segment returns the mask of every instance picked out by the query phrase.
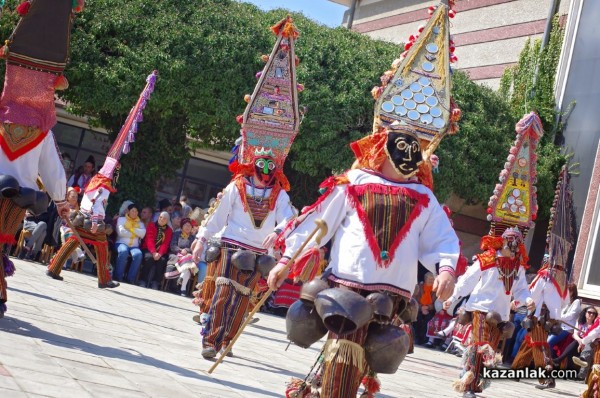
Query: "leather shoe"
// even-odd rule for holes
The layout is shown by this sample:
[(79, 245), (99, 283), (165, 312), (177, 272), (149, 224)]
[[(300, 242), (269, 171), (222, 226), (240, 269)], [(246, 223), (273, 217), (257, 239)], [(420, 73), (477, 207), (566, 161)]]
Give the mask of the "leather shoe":
[(215, 358), (217, 354), (216, 350), (212, 347), (205, 347), (207, 348), (203, 348), (201, 354), (204, 357), (202, 358), (208, 359)]
[(102, 289), (107, 288), (115, 288), (121, 285), (120, 284), (120, 283), (114, 281), (110, 281), (104, 284), (100, 283), (98, 283), (98, 287)]
[(588, 365), (588, 363), (580, 359), (581, 358), (577, 356), (573, 356), (572, 359), (574, 363), (582, 368), (586, 368)]
[(63, 281), (64, 278), (62, 276), (58, 275), (55, 274), (50, 271), (48, 271), (47, 270), (46, 275), (56, 280)]
[[(233, 351), (231, 350), (227, 352), (226, 356), (229, 357), (233, 357)], [(219, 353), (221, 355), (223, 355), (224, 351), (225, 351), (225, 347), (221, 349)]]
[(555, 381), (551, 379), (541, 384), (535, 385), (535, 388), (542, 390), (550, 388), (555, 388)]

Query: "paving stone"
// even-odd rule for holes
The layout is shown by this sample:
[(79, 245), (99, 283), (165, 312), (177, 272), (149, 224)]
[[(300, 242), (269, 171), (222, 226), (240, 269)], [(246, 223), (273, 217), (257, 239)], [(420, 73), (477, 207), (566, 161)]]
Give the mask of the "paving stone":
[[(234, 347), (234, 358), (226, 358), (210, 376), (207, 371), (213, 362), (202, 359), (199, 326), (190, 319), (198, 312), (188, 298), (125, 284), (116, 289), (98, 289), (96, 277), (72, 272), (64, 272), (65, 282), (52, 281), (44, 275), (45, 268), (35, 264), (15, 260), (18, 271), (9, 281), (9, 311), (0, 322), (0, 398), (16, 398), (29, 396), (138, 398), (159, 397), (258, 398), (283, 397), (286, 384), (292, 376), (304, 378), (318, 357), (323, 341), (306, 350), (287, 343), (284, 318), (259, 313), (259, 322), (249, 326)], [(454, 392), (450, 386), (459, 374), (460, 359), (443, 352), (416, 347), (414, 354), (408, 356), (395, 375), (379, 375), (382, 385), (377, 398), (439, 398), (459, 398), (461, 394)], [(511, 381), (494, 381), (481, 397), (490, 398), (519, 397), (538, 398), (577, 397), (584, 387), (581, 383), (558, 380), (556, 389), (542, 391), (535, 389), (536, 380), (523, 380), (519, 383)]]

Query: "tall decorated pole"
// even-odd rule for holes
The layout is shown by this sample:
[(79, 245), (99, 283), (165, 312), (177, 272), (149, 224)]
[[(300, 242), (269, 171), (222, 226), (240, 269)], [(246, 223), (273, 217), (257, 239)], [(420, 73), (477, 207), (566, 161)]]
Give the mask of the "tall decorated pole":
[(131, 143), (135, 142), (135, 137), (138, 130), (138, 123), (143, 122), (143, 112), (152, 93), (153, 93), (158, 73), (155, 69), (146, 79), (146, 85), (142, 91), (137, 101), (131, 110), (119, 132), (108, 153), (104, 165), (98, 174), (112, 179), (114, 171), (118, 166), (121, 155), (129, 153)]

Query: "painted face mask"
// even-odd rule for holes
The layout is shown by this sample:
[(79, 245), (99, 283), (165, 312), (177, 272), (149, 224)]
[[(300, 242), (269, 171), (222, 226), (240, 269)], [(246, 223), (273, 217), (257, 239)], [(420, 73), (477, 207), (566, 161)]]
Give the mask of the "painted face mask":
[(255, 175), (267, 186), (271, 184), (275, 176), (276, 165), (273, 159), (269, 157), (257, 157), (254, 162)]
[(523, 237), (520, 231), (516, 228), (509, 228), (502, 234), (503, 242), (503, 247), (509, 249), (512, 254), (517, 254), (519, 247), (523, 240)]
[(413, 176), (418, 170), (418, 166), (423, 160), (420, 143), (417, 137), (411, 134), (403, 132), (397, 132), (389, 131), (386, 147), (386, 153), (392, 162), (394, 167), (403, 177), (407, 178)]

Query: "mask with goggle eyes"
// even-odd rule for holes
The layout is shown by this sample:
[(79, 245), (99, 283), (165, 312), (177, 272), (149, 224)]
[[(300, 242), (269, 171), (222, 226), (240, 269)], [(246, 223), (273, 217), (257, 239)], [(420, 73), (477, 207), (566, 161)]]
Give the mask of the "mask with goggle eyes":
[(257, 157), (254, 162), (255, 175), (266, 185), (270, 185), (275, 177), (276, 165), (273, 159), (269, 157)]
[(389, 131), (386, 147), (386, 152), (396, 171), (406, 178), (413, 176), (418, 170), (418, 166), (423, 160), (420, 143), (417, 137), (411, 134), (403, 132), (397, 132)]
[(519, 247), (522, 242), (522, 235), (519, 233), (512, 233), (508, 232), (510, 233), (504, 233), (502, 237), (504, 241), (504, 247), (509, 249), (512, 253), (517, 253), (519, 249)]

